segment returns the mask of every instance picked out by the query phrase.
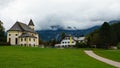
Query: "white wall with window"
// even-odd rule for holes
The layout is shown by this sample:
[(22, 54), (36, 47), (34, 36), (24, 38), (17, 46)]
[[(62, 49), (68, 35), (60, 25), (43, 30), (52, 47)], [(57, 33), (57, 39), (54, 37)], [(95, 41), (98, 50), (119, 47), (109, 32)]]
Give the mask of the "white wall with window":
[(33, 48), (36, 44), (36, 38), (31, 38), (28, 37), (24, 38), (19, 38), (20, 42), (19, 45), (24, 46), (33, 46)]
[(18, 41), (19, 36), (23, 33), (15, 31), (12, 31), (8, 33), (7, 36), (7, 42), (8, 42), (12, 45), (18, 45), (20, 43), (18, 42), (19, 40)]
[(77, 37), (67, 36), (63, 39), (62, 40), (60, 43), (61, 44), (55, 44), (55, 47), (68, 47), (75, 46), (76, 42), (77, 41), (81, 42), (85, 40), (85, 37)]

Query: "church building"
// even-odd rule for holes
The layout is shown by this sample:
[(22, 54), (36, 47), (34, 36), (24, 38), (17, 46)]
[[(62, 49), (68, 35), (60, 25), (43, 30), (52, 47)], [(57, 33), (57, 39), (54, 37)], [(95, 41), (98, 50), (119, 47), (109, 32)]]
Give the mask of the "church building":
[(8, 41), (11, 45), (20, 46), (32, 46), (32, 47), (40, 45), (39, 44), (39, 37), (37, 32), (35, 32), (34, 28), (35, 30), (35, 26), (32, 20), (33, 19), (31, 19), (28, 25), (17, 21), (7, 32), (7, 43)]

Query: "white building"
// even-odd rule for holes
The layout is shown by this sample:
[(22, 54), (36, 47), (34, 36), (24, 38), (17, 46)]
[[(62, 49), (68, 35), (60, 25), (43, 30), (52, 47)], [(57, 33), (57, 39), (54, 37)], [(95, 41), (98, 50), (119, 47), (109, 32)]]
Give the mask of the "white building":
[(85, 42), (85, 37), (77, 37), (67, 36), (63, 39), (62, 40), (60, 43), (61, 44), (55, 44), (55, 47), (74, 47), (76, 43), (76, 41), (81, 42)]

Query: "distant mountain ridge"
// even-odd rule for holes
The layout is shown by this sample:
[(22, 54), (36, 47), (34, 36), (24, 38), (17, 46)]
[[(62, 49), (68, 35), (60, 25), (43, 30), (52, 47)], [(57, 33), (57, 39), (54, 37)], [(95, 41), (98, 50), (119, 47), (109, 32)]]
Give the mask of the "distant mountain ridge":
[(113, 20), (108, 23), (110, 24), (119, 23), (120, 21), (120, 20)]
[[(66, 34), (70, 34), (74, 36), (79, 36), (84, 35), (85, 36), (95, 30), (100, 28), (101, 25), (97, 26), (94, 26), (90, 28), (86, 29), (81, 29), (83, 30), (76, 29), (76, 27), (71, 27), (69, 26), (67, 27), (68, 29), (69, 30), (63, 29), (64, 28), (59, 25), (54, 25), (49, 27), (51, 27), (51, 29), (49, 30), (39, 30), (37, 31), (39, 35), (42, 40), (47, 41), (54, 39), (58, 40), (59, 39), (62, 32), (65, 32)], [(113, 20), (108, 23), (110, 24), (119, 23), (120, 21), (120, 20)]]
[(54, 39), (59, 39), (60, 36), (62, 32), (65, 32), (66, 34), (70, 34), (74, 36), (78, 36), (79, 34), (79, 36), (83, 35), (87, 35), (88, 34), (96, 29), (97, 29), (101, 26), (95, 26), (93, 27), (88, 29), (80, 30), (66, 30), (62, 29), (52, 30), (41, 30), (36, 32), (40, 35), (40, 38), (45, 41), (48, 41)]

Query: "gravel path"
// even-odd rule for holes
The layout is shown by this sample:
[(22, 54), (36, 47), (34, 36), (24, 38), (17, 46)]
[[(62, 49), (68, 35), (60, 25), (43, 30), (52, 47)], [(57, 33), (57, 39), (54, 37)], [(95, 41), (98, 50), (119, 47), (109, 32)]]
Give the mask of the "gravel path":
[(87, 53), (86, 54), (96, 59), (105, 63), (109, 64), (118, 68), (120, 68), (120, 62), (118, 62), (105, 58), (101, 57), (97, 55), (92, 51), (91, 50), (87, 50), (83, 52)]

